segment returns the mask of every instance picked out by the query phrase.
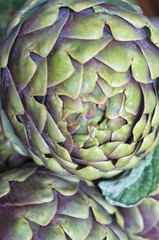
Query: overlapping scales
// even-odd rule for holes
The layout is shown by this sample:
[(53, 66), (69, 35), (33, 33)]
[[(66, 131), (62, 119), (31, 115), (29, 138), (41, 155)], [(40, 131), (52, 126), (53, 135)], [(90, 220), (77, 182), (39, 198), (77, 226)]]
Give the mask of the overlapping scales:
[(37, 168), (34, 164), (21, 167), (21, 168), (0, 174), (0, 222), (1, 240), (17, 240), (21, 239), (28, 240), (41, 240), (45, 239), (50, 240), (54, 239), (67, 240), (101, 240), (109, 238), (111, 240), (129, 240), (118, 224), (112, 221), (111, 214), (120, 215), (118, 211), (115, 207), (109, 205), (96, 190), (93, 186), (90, 186), (83, 182), (80, 182), (78, 177), (73, 176), (70, 174), (56, 174), (43, 168)]
[[(152, 24), (148, 18), (137, 12), (133, 6), (123, 1), (117, 1), (117, 6), (113, 6), (107, 1), (64, 1), (38, 1), (30, 2), (16, 17), (12, 22), (8, 31), (8, 36), (1, 49), (0, 62), (3, 69), (2, 80), (3, 95), (2, 100), (4, 110), (16, 134), (20, 138), (27, 150), (38, 164), (43, 164), (53, 171), (60, 172), (68, 171), (76, 174), (85, 179), (95, 179), (101, 177), (111, 177), (136, 165), (141, 158), (155, 147), (159, 140), (158, 125), (159, 104), (158, 100), (159, 54), (159, 30)], [(32, 10), (33, 14), (28, 17), (27, 13), (28, 9)], [(148, 28), (150, 32), (150, 40), (146, 35)]]

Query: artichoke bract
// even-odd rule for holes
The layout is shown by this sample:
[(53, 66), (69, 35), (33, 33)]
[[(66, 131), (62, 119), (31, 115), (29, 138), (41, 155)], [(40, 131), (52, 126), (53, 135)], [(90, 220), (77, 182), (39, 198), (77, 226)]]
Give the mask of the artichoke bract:
[(90, 0), (84, 1), (70, 0), (50, 1), (35, 0), (27, 2), (22, 10), (18, 13), (9, 26), (6, 38), (0, 49), (0, 65), (2, 69), (2, 103), (5, 128), (9, 130), (13, 128), (10, 134), (15, 134), (21, 141), (27, 153), (31, 155), (38, 164), (43, 165), (56, 172), (64, 172), (68, 171), (78, 175), (82, 178), (91, 180), (103, 177), (112, 177), (126, 169), (133, 168), (145, 154), (153, 149), (159, 141), (159, 135), (158, 131), (159, 121), (158, 83), (159, 71), (159, 29), (153, 25), (147, 17), (142, 14), (138, 7), (122, 0)]
[(159, 235), (159, 227), (158, 229), (159, 223), (159, 191), (156, 191), (156, 193), (150, 196), (146, 199), (139, 205), (135, 207), (128, 209), (123, 208), (119, 208), (120, 213), (122, 214), (124, 219), (125, 223), (123, 227), (126, 232), (128, 235), (130, 240), (157, 240)]
[(3, 132), (2, 131), (1, 124), (0, 126), (0, 172), (1, 172), (18, 167), (19, 167), (26, 162), (28, 162), (28, 160), (32, 160), (28, 158), (17, 153), (14, 148), (12, 143), (5, 137)]
[(10, 143), (8, 139), (6, 139), (2, 131), (1, 126), (0, 127), (0, 163), (5, 161), (8, 157), (9, 155), (13, 154), (14, 151), (11, 143)]
[(117, 223), (114, 222), (109, 214), (120, 215), (117, 209), (109, 205), (96, 190), (93, 186), (90, 186), (84, 182), (80, 182), (78, 178), (69, 174), (56, 174), (41, 167), (38, 168), (33, 165), (27, 165), (18, 169), (7, 172), (0, 175), (0, 223), (1, 240), (45, 240), (43, 239), (52, 240), (101, 240), (105, 239), (114, 240), (128, 240), (128, 238)]

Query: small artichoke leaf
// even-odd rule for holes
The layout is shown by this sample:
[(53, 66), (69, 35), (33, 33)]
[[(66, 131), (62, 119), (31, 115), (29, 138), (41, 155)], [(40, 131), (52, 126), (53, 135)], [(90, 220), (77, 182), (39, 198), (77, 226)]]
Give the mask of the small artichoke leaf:
[(159, 157), (159, 146), (157, 146), (154, 151), (153, 151), (149, 153), (144, 157), (142, 159), (134, 168), (130, 170), (126, 170), (120, 177), (114, 180), (107, 181), (102, 181), (99, 183), (99, 187), (102, 191), (102, 193), (105, 197), (106, 200), (112, 205), (119, 206), (127, 208), (140, 204), (144, 198), (148, 197), (152, 192), (153, 191), (157, 189), (157, 187), (159, 179), (159, 163), (158, 165)]
[[(141, 10), (134, 5), (130, 4), (128, 1), (124, 0), (104, 0), (105, 5), (106, 4), (109, 4), (124, 8), (128, 10), (137, 12), (141, 12)], [(93, 9), (96, 13), (105, 12), (107, 11), (105, 8), (96, 6), (94, 7), (93, 8)]]
[(20, 154), (28, 156), (26, 155), (28, 155), (28, 151), (26, 149), (23, 144), (17, 136), (15, 135), (13, 127), (12, 127), (10, 122), (9, 121), (7, 116), (4, 111), (4, 110), (1, 109), (1, 114), (2, 124), (5, 132), (9, 134), (7, 137), (15, 146), (17, 152), (18, 151)]

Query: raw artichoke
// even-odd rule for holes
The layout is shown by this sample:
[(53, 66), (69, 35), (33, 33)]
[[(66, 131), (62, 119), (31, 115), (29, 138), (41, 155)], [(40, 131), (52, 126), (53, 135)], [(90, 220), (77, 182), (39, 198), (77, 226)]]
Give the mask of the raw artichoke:
[(120, 215), (116, 209), (108, 204), (95, 189), (94, 187), (79, 181), (79, 179), (69, 174), (56, 174), (41, 167), (37, 168), (33, 165), (26, 165), (26, 166), (0, 175), (0, 228), (1, 240), (73, 240), (101, 240), (105, 239), (114, 240), (128, 240), (126, 235), (119, 226), (112, 219), (109, 214)]
[[(18, 136), (22, 143), (20, 147), (25, 154), (31, 155), (38, 164), (43, 165), (56, 172), (71, 172), (85, 179), (96, 179), (102, 177), (112, 177), (127, 169), (133, 168), (145, 154), (152, 150), (159, 141), (159, 119), (158, 84), (157, 79), (159, 75), (159, 30), (150, 21), (147, 17), (143, 16), (137, 7), (124, 0), (89, 0), (85, 1), (75, 0), (32, 0), (25, 4), (24, 8), (18, 13), (9, 26), (5, 42), (1, 45), (0, 56), (0, 65), (2, 69), (2, 106), (4, 110), (2, 113), (5, 124), (4, 128), (8, 129), (9, 134)], [(10, 132), (11, 126), (15, 131)]]
[(159, 236), (159, 191), (155, 191), (157, 192), (151, 196), (143, 201), (141, 204), (135, 207), (129, 209), (119, 208), (120, 213), (124, 216), (125, 223), (123, 227), (125, 231), (126, 231), (128, 235), (130, 240), (157, 240)]

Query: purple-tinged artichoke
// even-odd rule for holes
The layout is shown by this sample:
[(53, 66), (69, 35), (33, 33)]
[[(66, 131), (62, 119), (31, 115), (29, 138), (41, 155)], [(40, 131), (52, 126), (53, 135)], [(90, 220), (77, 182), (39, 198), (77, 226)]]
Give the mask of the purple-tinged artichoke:
[(119, 210), (123, 217), (125, 221), (125, 223), (123, 226), (124, 229), (128, 235), (130, 240), (157, 240), (159, 237), (159, 190), (157, 190), (155, 194), (146, 199), (139, 205), (132, 208), (119, 208)]
[(128, 240), (128, 238), (117, 223), (113, 222), (110, 214), (120, 215), (116, 208), (108, 204), (96, 190), (94, 187), (89, 185), (84, 182), (80, 182), (78, 178), (69, 174), (56, 174), (43, 168), (43, 167), (38, 168), (33, 165), (27, 165), (21, 168), (0, 174), (0, 232), (1, 240), (83, 240), (102, 240), (106, 239), (113, 240)]
[(0, 65), (2, 69), (2, 100), (3, 114), (6, 130), (14, 129), (8, 134), (18, 136), (22, 143), (20, 147), (26, 154), (31, 155), (38, 164), (43, 165), (56, 172), (71, 172), (85, 179), (96, 179), (102, 177), (112, 177), (127, 169), (133, 168), (146, 154), (154, 148), (159, 141), (159, 113), (158, 90), (159, 64), (159, 31), (146, 16), (142, 15), (138, 8), (124, 0), (89, 0), (85, 1), (77, 0), (30, 0), (25, 5), (23, 9), (18, 13), (9, 26), (6, 38), (0, 50)]

